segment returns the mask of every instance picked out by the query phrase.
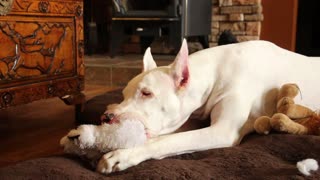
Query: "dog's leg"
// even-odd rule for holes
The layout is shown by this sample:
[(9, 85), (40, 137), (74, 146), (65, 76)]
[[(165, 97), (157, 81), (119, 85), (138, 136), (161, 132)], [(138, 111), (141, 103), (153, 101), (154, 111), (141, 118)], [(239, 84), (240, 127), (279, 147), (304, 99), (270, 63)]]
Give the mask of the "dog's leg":
[(203, 129), (179, 133), (162, 136), (154, 138), (149, 140), (145, 145), (133, 148), (125, 149), (119, 149), (108, 153), (103, 156), (98, 164), (97, 171), (106, 174), (116, 171), (120, 171), (128, 168), (148, 159), (154, 158), (155, 159), (160, 159), (169, 156), (191, 152), (195, 151), (206, 150), (206, 149), (230, 146), (232, 145), (232, 141), (227, 141), (218, 130), (218, 128), (210, 127)]
[(125, 149), (120, 149), (108, 153), (103, 156), (98, 164), (97, 171), (107, 174), (116, 171), (120, 171), (128, 168), (148, 159), (160, 159), (169, 156), (215, 148), (225, 147), (229, 147), (236, 143), (239, 137), (239, 132), (242, 126), (248, 117), (251, 105), (243, 104), (243, 101), (240, 101), (238, 97), (231, 96), (226, 98), (216, 105), (212, 112), (212, 120), (213, 122), (211, 126), (206, 128), (157, 137), (147, 141), (145, 145), (133, 148)]

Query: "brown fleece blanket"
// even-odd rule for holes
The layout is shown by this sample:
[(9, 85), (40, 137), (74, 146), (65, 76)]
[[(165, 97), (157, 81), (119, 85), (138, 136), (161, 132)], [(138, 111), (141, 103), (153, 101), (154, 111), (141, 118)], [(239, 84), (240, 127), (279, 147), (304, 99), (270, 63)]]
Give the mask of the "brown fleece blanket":
[[(251, 134), (246, 137), (239, 146), (228, 148), (215, 149), (187, 154), (166, 158), (162, 160), (150, 160), (128, 169), (124, 171), (115, 173), (105, 176), (95, 172), (87, 163), (74, 156), (60, 156), (36, 159), (23, 162), (0, 169), (0, 179), (88, 179), (92, 180), (97, 179), (198, 179), (295, 179), (320, 179), (320, 170), (312, 173), (312, 175), (307, 177), (299, 173), (296, 167), (296, 163), (301, 160), (308, 158), (313, 158), (320, 162), (320, 136), (302, 136), (283, 134), (273, 134), (266, 136), (262, 136), (255, 134)], [(118, 91), (96, 97), (87, 102), (87, 107), (85, 111), (82, 115), (83, 121), (89, 117), (93, 120), (103, 112), (106, 105), (113, 102), (119, 102), (121, 97)]]

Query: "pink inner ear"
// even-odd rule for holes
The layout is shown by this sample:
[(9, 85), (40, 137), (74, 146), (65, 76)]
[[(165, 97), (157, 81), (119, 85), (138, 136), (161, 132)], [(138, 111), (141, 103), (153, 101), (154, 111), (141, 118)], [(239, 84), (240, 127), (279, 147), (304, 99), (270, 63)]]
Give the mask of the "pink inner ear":
[(177, 68), (181, 70), (181, 72), (177, 72), (178, 80), (181, 81), (177, 83), (180, 87), (185, 86), (188, 82), (189, 78), (188, 57), (188, 49), (186, 40), (184, 39), (181, 49), (179, 53), (179, 61), (178, 66), (180, 66), (180, 68)]
[(189, 70), (187, 65), (185, 65), (182, 72), (182, 78), (180, 82), (180, 86), (184, 86), (188, 83), (189, 77)]

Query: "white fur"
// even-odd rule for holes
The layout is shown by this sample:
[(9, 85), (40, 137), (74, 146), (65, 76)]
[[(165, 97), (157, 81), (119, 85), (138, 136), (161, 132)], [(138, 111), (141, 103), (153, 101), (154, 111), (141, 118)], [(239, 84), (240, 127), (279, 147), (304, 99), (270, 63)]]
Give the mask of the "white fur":
[[(72, 130), (65, 136), (60, 140), (60, 144), (64, 147), (64, 152), (84, 156), (91, 160), (95, 160), (101, 157), (103, 153), (108, 152), (112, 150), (133, 147), (144, 144), (147, 138), (145, 132), (143, 124), (139, 121), (135, 120), (125, 120), (113, 125), (103, 124), (99, 126), (91, 125), (81, 125), (76, 129)], [(73, 137), (79, 135), (79, 138), (72, 140), (67, 137)]]
[[(319, 97), (320, 87), (316, 85), (320, 76), (320, 58), (303, 56), (286, 50), (266, 41), (252, 41), (216, 47), (203, 50), (188, 56), (188, 48), (185, 40), (180, 51), (173, 63), (169, 66), (157, 67), (148, 49), (144, 57), (144, 71), (130, 81), (123, 91), (124, 101), (107, 109), (107, 113), (113, 113), (121, 121), (122, 117), (132, 117), (142, 122), (151, 138), (143, 145), (125, 149), (118, 149), (105, 154), (101, 159), (96, 170), (105, 174), (126, 169), (148, 159), (159, 159), (169, 156), (185, 153), (223, 147), (228, 147), (238, 144), (244, 136), (253, 130), (253, 123), (256, 118), (263, 115), (269, 116), (274, 113), (278, 89), (285, 83), (294, 83), (298, 84), (303, 95), (303, 99), (298, 98), (296, 102), (314, 108), (320, 108), (320, 101), (314, 97)], [(173, 133), (186, 122), (189, 117), (197, 109), (203, 119), (210, 118), (211, 122), (210, 126), (202, 129), (177, 133)], [(151, 92), (148, 97), (145, 92)]]
[(313, 171), (317, 171), (319, 167), (318, 162), (314, 159), (307, 159), (297, 162), (297, 167), (299, 171), (303, 174), (307, 176), (309, 176), (312, 174), (309, 172)]
[(143, 58), (143, 72), (147, 71), (156, 67), (157, 66), (153, 59), (151, 52), (151, 48), (149, 48), (151, 47), (147, 48)]

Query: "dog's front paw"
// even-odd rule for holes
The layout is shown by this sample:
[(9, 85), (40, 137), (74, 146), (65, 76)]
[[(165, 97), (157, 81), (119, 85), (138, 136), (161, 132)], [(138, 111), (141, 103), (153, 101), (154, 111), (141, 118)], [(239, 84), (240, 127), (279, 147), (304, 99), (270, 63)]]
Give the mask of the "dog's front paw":
[(142, 161), (139, 161), (136, 156), (133, 155), (133, 149), (117, 149), (119, 150), (112, 151), (102, 156), (102, 157), (99, 162), (97, 167), (97, 171), (104, 174), (108, 174), (113, 172), (120, 171), (124, 170), (135, 165), (136, 165)]
[(92, 125), (83, 125), (81, 126), (80, 126), (76, 129), (71, 130), (69, 133), (60, 140), (60, 144), (64, 147), (66, 151), (71, 148), (77, 147), (81, 149), (89, 148), (93, 148), (96, 138), (94, 131), (95, 131), (95, 127)]

